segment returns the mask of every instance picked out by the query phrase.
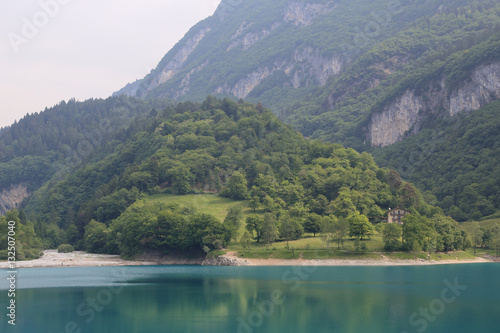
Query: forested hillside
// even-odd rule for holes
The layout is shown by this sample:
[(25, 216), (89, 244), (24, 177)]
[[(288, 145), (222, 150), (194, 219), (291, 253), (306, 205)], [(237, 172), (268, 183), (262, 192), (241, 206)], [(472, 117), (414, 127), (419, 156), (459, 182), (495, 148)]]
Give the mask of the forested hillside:
[(431, 129), (425, 130), (421, 133), (393, 146), (375, 150), (374, 155), (376, 160), (380, 165), (394, 168), (400, 171), (402, 177), (411, 181), (423, 189), (436, 196), (436, 201), (444, 210), (448, 214), (458, 221), (475, 220), (495, 214), (500, 207), (500, 102), (495, 102), (473, 113), (460, 115), (454, 118), (442, 120)]
[(459, 9), (442, 9), (434, 15), (417, 20), (413, 25), (369, 49), (315, 97), (299, 102), (290, 113), (290, 122), (301, 132), (314, 138), (343, 143), (361, 150), (371, 146), (387, 146), (398, 142), (424, 129), (437, 118), (446, 118), (462, 112), (477, 109), (499, 98), (500, 72), (497, 65), (500, 55), (500, 5), (492, 2), (488, 5), (483, 2), (484, 8), (475, 3)]
[[(182, 100), (202, 101), (207, 94), (262, 103), (306, 137), (336, 143), (362, 151), (371, 151), (373, 147), (389, 147), (425, 130), (446, 131), (446, 126), (455, 122), (449, 118), (480, 109), (500, 98), (500, 2), (492, 0), (432, 0), (422, 1), (400, 0), (391, 1), (347, 0), (244, 1), (235, 3), (224, 0), (214, 15), (194, 26), (178, 44), (161, 60), (156, 69), (143, 79), (127, 86), (117, 93), (146, 98), (167, 97)], [(461, 220), (488, 216), (497, 205), (494, 190), (478, 190), (479, 197), (472, 201), (483, 201), (480, 208), (460, 207), (460, 190), (451, 191), (449, 183), (434, 181), (436, 173), (449, 180), (458, 173), (431, 172), (421, 164), (420, 175), (433, 173), (431, 178), (416, 177), (404, 170), (405, 166), (395, 163), (394, 157), (388, 157), (392, 167), (436, 196), (448, 213), (453, 207), (454, 216)], [(491, 159), (483, 159), (475, 164), (475, 169), (486, 170)], [(463, 160), (476, 159), (477, 151), (469, 149)], [(444, 145), (441, 156), (452, 156), (451, 146)], [(383, 156), (389, 156), (380, 153), (379, 163), (384, 163)], [(411, 140), (415, 146), (427, 144)], [(423, 185), (427, 181), (433, 183), (433, 187)]]
[(73, 100), (63, 102), (42, 112), (26, 115), (23, 119), (4, 129), (0, 133), (0, 213), (3, 213), (21, 203), (21, 201), (47, 181), (53, 178), (60, 180), (71, 171), (89, 159), (94, 152), (107, 142), (118, 137), (128, 137), (127, 130), (136, 117), (141, 118), (146, 116), (156, 107), (160, 109), (169, 103), (165, 101), (144, 101), (123, 96), (109, 98), (105, 100), (89, 100), (85, 102), (77, 102)]
[[(365, 220), (380, 221), (389, 207), (401, 206), (428, 217), (439, 215), (442, 210), (427, 204), (413, 185), (403, 182), (391, 173), (376, 166), (371, 156), (339, 145), (309, 141), (260, 106), (226, 99), (220, 100), (210, 97), (201, 104), (183, 103), (162, 110), (154, 117), (145, 118), (134, 125), (134, 133), (128, 140), (108, 142), (99, 153), (102, 159), (85, 165), (60, 182), (47, 184), (35, 193), (26, 206), (27, 216), (34, 216), (36, 233), (54, 246), (65, 242), (93, 251), (121, 252), (127, 254), (158, 250), (200, 250), (202, 245), (213, 246), (215, 240), (225, 245), (235, 235), (230, 226), (222, 224), (211, 216), (180, 207), (141, 203), (149, 194), (166, 193), (184, 194), (191, 193), (213, 193), (239, 200), (248, 200), (253, 210), (266, 214), (265, 220), (287, 221), (297, 237), (306, 230), (317, 233), (322, 216), (341, 218), (359, 217), (361, 225)], [(152, 224), (163, 230), (160, 239)]]

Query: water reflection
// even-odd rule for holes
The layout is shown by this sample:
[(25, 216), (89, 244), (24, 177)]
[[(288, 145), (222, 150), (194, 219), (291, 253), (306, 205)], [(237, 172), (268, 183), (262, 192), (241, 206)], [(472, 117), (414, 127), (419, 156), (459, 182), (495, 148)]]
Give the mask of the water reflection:
[[(2, 322), (1, 332), (65, 332), (66, 324), (73, 322), (84, 332), (124, 332), (263, 332), (354, 332), (414, 332), (418, 329), (408, 323), (409, 316), (441, 295), (444, 278), (452, 279), (457, 275), (470, 289), (431, 323), (427, 332), (462, 332), (471, 331), (496, 332), (499, 322), (496, 316), (500, 310), (498, 303), (500, 292), (497, 276), (500, 272), (498, 265), (463, 265), (450, 267), (413, 268), (393, 267), (318, 267), (305, 279), (298, 281), (282, 278), (298, 276), (290, 268), (236, 267), (141, 267), (86, 269), (57, 271), (50, 277), (33, 270), (24, 272), (25, 279), (39, 282), (18, 292), (18, 324), (14, 330)], [(64, 287), (58, 288), (52, 286), (58, 278), (62, 279)], [(97, 276), (95, 285), (89, 286), (89, 279), (92, 275)], [(4, 304), (7, 296), (1, 291), (0, 301)], [(83, 281), (84, 288), (77, 285)], [(69, 283), (73, 273), (73, 284)]]

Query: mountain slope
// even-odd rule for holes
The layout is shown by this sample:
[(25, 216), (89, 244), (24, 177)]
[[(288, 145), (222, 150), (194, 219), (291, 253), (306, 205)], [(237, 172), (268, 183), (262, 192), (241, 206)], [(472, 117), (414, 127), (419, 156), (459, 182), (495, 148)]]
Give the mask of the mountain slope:
[(123, 96), (109, 98), (105, 100), (93, 99), (83, 102), (70, 101), (61, 103), (40, 113), (28, 115), (11, 126), (4, 128), (0, 133), (0, 214), (17, 207), (32, 193), (49, 180), (60, 180), (91, 157), (101, 146), (114, 139), (126, 137), (127, 133), (122, 131), (128, 128), (135, 118), (141, 118), (150, 114), (154, 108), (161, 108), (171, 102), (161, 100), (145, 101)]
[[(134, 237), (126, 226), (153, 223), (159, 208), (139, 203), (145, 196), (158, 193), (215, 193), (234, 199), (249, 199), (249, 205), (255, 210), (262, 210), (277, 217), (290, 216), (299, 231), (308, 217), (317, 223), (321, 216), (345, 217), (362, 214), (375, 221), (383, 220), (385, 210), (398, 205), (430, 217), (441, 213), (440, 209), (427, 204), (420, 193), (409, 183), (390, 183), (388, 171), (378, 168), (369, 154), (356, 152), (338, 145), (307, 140), (268, 111), (252, 104), (209, 98), (201, 104), (187, 102), (161, 110), (158, 115), (144, 119), (136, 124), (133, 133), (124, 141), (109, 142), (96, 153), (102, 158), (86, 163), (59, 182), (47, 183), (33, 194), (25, 206), (27, 215), (35, 217), (37, 235), (50, 239), (49, 243), (57, 244), (65, 240), (81, 248), (85, 244), (89, 230), (101, 230), (113, 225), (133, 242)], [(114, 239), (107, 251), (117, 251), (118, 236), (110, 231), (109, 237)], [(178, 208), (166, 207), (177, 213), (183, 214)], [(203, 228), (189, 231), (203, 233)], [(144, 242), (148, 243), (148, 236), (144, 235)], [(194, 214), (188, 210), (184, 215)], [(199, 244), (188, 243), (197, 248)], [(175, 233), (178, 238), (183, 233)]]
[(383, 149), (377, 149), (373, 152), (376, 160), (380, 165), (397, 169), (404, 178), (435, 195), (440, 206), (456, 220), (463, 221), (470, 219), (475, 220), (494, 214), (500, 205), (500, 102), (495, 102), (473, 113), (460, 115), (451, 119), (443, 120), (432, 129), (428, 129), (402, 142)]
[(215, 15), (194, 26), (147, 77), (124, 88), (117, 93), (147, 98), (166, 97), (182, 100), (201, 100), (210, 94), (263, 103), (305, 135), (364, 149), (366, 145), (385, 146), (398, 142), (424, 128), (429, 120), (477, 109), (500, 97), (500, 48), (500, 5), (495, 1), (436, 0), (418, 1), (402, 0), (379, 2), (358, 0), (316, 1), (247, 1), (234, 5), (224, 1)]

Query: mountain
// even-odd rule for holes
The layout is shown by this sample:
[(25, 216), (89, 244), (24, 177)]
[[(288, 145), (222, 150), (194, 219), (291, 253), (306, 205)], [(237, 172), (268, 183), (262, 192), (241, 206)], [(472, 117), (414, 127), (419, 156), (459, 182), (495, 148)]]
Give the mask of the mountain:
[(167, 97), (179, 100), (202, 100), (209, 94), (262, 103), (306, 136), (346, 144), (357, 149), (363, 149), (367, 146), (386, 146), (396, 143), (426, 127), (428, 122), (439, 116), (453, 116), (461, 112), (475, 110), (497, 99), (500, 95), (500, 4), (496, 1), (435, 0), (419, 1), (404, 0), (378, 1), (319, 0), (307, 1), (264, 0), (258, 1), (241, 0), (237, 2), (223, 1), (214, 15), (194, 26), (147, 77), (128, 85), (116, 93), (145, 98)]
[(381, 166), (398, 169), (404, 179), (414, 182), (418, 187), (436, 196), (435, 200), (429, 200), (440, 206), (457, 221), (478, 220), (484, 217), (494, 218), (498, 216), (497, 210), (500, 206), (500, 102), (496, 101), (477, 111), (468, 114), (464, 113), (460, 114), (455, 117), (442, 120), (433, 126), (408, 139), (384, 149), (377, 149), (373, 151), (375, 159)]
[[(19, 220), (26, 220), (48, 248), (67, 242), (81, 249), (131, 255), (147, 251), (180, 249), (188, 251), (227, 242), (232, 231), (209, 216), (187, 207), (164, 206), (147, 203), (150, 194), (214, 193), (234, 199), (247, 199), (250, 206), (265, 216), (254, 219), (255, 224), (282, 220), (293, 235), (300, 235), (306, 226), (317, 231), (321, 220), (352, 217), (369, 227), (368, 219), (380, 222), (388, 208), (398, 206), (412, 211), (407, 227), (422, 231), (418, 240), (404, 241), (407, 251), (417, 242), (426, 249), (432, 237), (444, 250), (464, 247), (443, 244), (450, 241), (436, 230), (449, 230), (461, 235), (455, 222), (442, 216), (442, 210), (461, 220), (493, 215), (500, 206), (497, 144), (492, 143), (496, 130), (497, 100), (500, 94), (500, 5), (495, 1), (435, 0), (333, 1), (240, 0), (223, 1), (214, 15), (194, 26), (147, 77), (130, 84), (108, 99), (64, 102), (39, 114), (32, 114), (0, 132), (0, 213), (22, 206)], [(368, 152), (373, 152), (380, 164), (396, 170), (380, 169)], [(399, 177), (413, 180), (425, 193)], [(427, 152), (434, 153), (427, 163)]]
[[(500, 203), (487, 191), (480, 191), (479, 201), (487, 197), (486, 209), (460, 207), (460, 190), (451, 190), (448, 181), (458, 173), (434, 164), (424, 163), (408, 167), (413, 162), (401, 159), (400, 155), (427, 156), (422, 147), (428, 147), (426, 133), (449, 133), (451, 124), (500, 99), (500, 3), (490, 0), (362, 1), (325, 0), (299, 1), (223, 1), (214, 15), (194, 26), (186, 35), (160, 62), (150, 74), (116, 93), (147, 99), (165, 97), (181, 100), (203, 100), (207, 94), (261, 103), (308, 138), (342, 144), (360, 151), (376, 152), (378, 163), (395, 169), (404, 177), (429, 192), (448, 213), (452, 205), (468, 212), (453, 214), (461, 219), (488, 216), (492, 207), (500, 210)], [(494, 154), (475, 162), (469, 176), (477, 181), (491, 164), (500, 163), (500, 157)], [(455, 135), (447, 137), (439, 151), (441, 156), (454, 156), (456, 146), (450, 138), (461, 139)], [(461, 160), (475, 160), (484, 147), (480, 143), (467, 151)], [(475, 128), (468, 131), (481, 132), (481, 123), (473, 121)], [(495, 173), (488, 178), (495, 182), (500, 181), (500, 175)], [(451, 195), (454, 204), (448, 204)], [(498, 114), (498, 107), (491, 112)]]
[(31, 196), (24, 207), (27, 216), (33, 220), (36, 233), (51, 247), (67, 242), (90, 251), (120, 253), (130, 256), (146, 252), (165, 251), (200, 251), (202, 245), (213, 247), (216, 240), (224, 245), (238, 234), (238, 228), (231, 237), (227, 225), (192, 208), (148, 203), (148, 196), (154, 194), (211, 193), (237, 200), (249, 199), (249, 206), (267, 219), (290, 222), (295, 237), (302, 235), (305, 227), (318, 231), (321, 218), (345, 218), (355, 216), (365, 220), (381, 221), (389, 207), (401, 206), (412, 211), (417, 216), (441, 218), (442, 210), (426, 203), (421, 193), (413, 185), (397, 180), (389, 170), (379, 168), (368, 153), (358, 153), (353, 149), (334, 144), (308, 140), (259, 105), (209, 97), (202, 103), (185, 102), (159, 110), (156, 115), (136, 121), (128, 136), (122, 140), (109, 141), (96, 151), (97, 158), (88, 161), (75, 169), (62, 180), (46, 183)]

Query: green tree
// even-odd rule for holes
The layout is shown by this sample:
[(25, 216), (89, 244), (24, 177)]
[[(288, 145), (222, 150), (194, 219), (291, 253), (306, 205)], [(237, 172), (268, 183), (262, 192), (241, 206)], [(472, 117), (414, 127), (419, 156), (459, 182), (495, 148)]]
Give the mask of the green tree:
[(414, 241), (411, 248), (411, 251), (414, 255), (414, 259), (416, 260), (418, 255), (422, 252), (422, 248), (419, 242), (418, 241)]
[(255, 214), (250, 214), (246, 219), (246, 230), (252, 235), (254, 235), (254, 237), (257, 242), (261, 242), (260, 241), (263, 235), (263, 220), (260, 216)]
[(360, 248), (361, 253), (364, 254), (368, 251), (368, 247), (366, 243), (361, 243)]
[(189, 193), (191, 190), (191, 182), (194, 177), (189, 170), (187, 166), (183, 165), (183, 166), (174, 167), (173, 169), (168, 172), (170, 176), (173, 184), (173, 188), (176, 193), (183, 195)]
[(418, 201), (418, 192), (417, 190), (412, 184), (408, 183), (404, 183), (401, 189), (400, 190), (400, 205), (405, 208), (408, 209), (416, 205)]
[(385, 250), (390, 251), (394, 251), (399, 249), (401, 245), (402, 230), (401, 226), (395, 223), (389, 223), (383, 224), (382, 233), (382, 237), (385, 245), (384, 246)]
[(395, 170), (390, 170), (387, 176), (387, 181), (392, 189), (397, 190), (400, 188), (403, 182), (402, 181), (399, 173)]
[(243, 200), (247, 199), (248, 192), (247, 185), (247, 181), (245, 177), (242, 173), (238, 171), (234, 171), (228, 181), (226, 187), (222, 190), (221, 195), (222, 196), (230, 198), (237, 200)]
[(345, 240), (349, 233), (350, 227), (349, 221), (348, 220), (344, 218), (339, 218), (334, 224), (333, 233), (334, 239), (337, 243), (339, 250), (341, 245), (343, 246)]
[(321, 227), (321, 238), (326, 245), (328, 250), (331, 241), (332, 243), (335, 239), (335, 225), (337, 220), (335, 216), (331, 215), (330, 216), (326, 216), (322, 218)]
[(243, 245), (245, 249), (249, 250), (250, 246), (250, 243), (252, 239), (251, 234), (247, 231), (246, 230), (240, 240), (241, 244)]
[(329, 205), (328, 210), (336, 216), (346, 218), (350, 216), (355, 215), (359, 213), (356, 208), (356, 206), (353, 202), (351, 196), (351, 191), (347, 188), (340, 189), (338, 197)]
[(84, 244), (86, 251), (93, 253), (105, 253), (106, 249), (107, 240), (109, 231), (105, 224), (98, 222), (92, 219), (89, 224), (85, 227)]
[(402, 225), (403, 233), (403, 246), (406, 251), (410, 252), (412, 251), (412, 247), (415, 242), (419, 243), (421, 247), (426, 243), (428, 239), (432, 239), (436, 234), (432, 224), (432, 221), (429, 219), (416, 213), (411, 213), (413, 214), (408, 215), (403, 218), (403, 227)]
[(482, 242), (483, 235), (483, 231), (481, 228), (480, 224), (477, 222), (476, 221), (473, 225), (472, 230), (472, 244), (474, 247), (474, 255), (476, 255), (477, 246), (481, 244)]
[(260, 200), (258, 196), (252, 196), (252, 197), (249, 201), (248, 206), (253, 210), (254, 214), (259, 207), (260, 205)]
[(285, 213), (280, 216), (279, 223), (279, 227), (280, 237), (285, 240), (287, 244), (287, 248), (289, 249), (289, 241), (299, 239), (303, 234), (304, 230), (298, 218), (292, 217), (287, 213)]
[(295, 229), (290, 217), (288, 215), (283, 218), (280, 218), (280, 225), (279, 229), (281, 238), (285, 239), (286, 243), (287, 249), (289, 249), (289, 241), (293, 239), (294, 237)]
[(359, 238), (363, 240), (364, 237), (370, 237), (374, 231), (373, 226), (365, 215), (353, 215), (348, 218), (350, 227), (350, 231), (349, 236)]
[(262, 226), (262, 237), (265, 243), (269, 246), (279, 237), (279, 232), (276, 217), (271, 213), (265, 213), (264, 216)]
[(239, 230), (241, 225), (241, 221), (243, 217), (242, 211), (242, 207), (240, 206), (234, 206), (230, 208), (229, 209), (226, 217), (224, 220), (224, 224), (229, 233), (230, 238), (234, 240), (235, 241), (237, 241), (238, 235)]
[(304, 224), (304, 231), (308, 233), (313, 233), (313, 234), (315, 238), (316, 234), (320, 232), (321, 226), (321, 221), (322, 217), (319, 215), (315, 213), (309, 213), (305, 219)]

